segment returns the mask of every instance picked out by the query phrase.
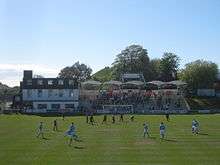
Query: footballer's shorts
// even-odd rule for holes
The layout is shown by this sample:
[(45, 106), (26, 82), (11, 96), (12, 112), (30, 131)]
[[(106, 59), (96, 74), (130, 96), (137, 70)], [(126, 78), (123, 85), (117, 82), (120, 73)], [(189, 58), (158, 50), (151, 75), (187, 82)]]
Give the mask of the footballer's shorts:
[(160, 130), (160, 135), (164, 135), (165, 134), (165, 130)]

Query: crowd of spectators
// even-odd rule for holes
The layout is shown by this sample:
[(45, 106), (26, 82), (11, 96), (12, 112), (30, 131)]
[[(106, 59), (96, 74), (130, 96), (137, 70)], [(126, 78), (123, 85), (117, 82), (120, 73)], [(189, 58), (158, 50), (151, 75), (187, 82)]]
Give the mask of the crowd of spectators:
[(101, 109), (103, 105), (133, 105), (134, 108), (146, 108), (150, 110), (154, 110), (158, 109), (163, 110), (167, 110), (171, 108), (180, 108), (181, 106), (182, 98), (177, 90), (125, 90), (127, 91), (119, 90), (116, 90), (112, 91), (100, 91), (98, 95), (95, 97), (97, 98), (91, 101), (93, 109)]

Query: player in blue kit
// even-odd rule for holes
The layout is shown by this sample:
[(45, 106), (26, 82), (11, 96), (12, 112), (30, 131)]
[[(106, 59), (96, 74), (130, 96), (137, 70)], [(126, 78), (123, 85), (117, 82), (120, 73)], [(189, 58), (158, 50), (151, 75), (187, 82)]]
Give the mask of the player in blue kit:
[(73, 122), (72, 122), (70, 126), (68, 132), (67, 130), (65, 134), (70, 137), (69, 144), (70, 147), (71, 145), (73, 140), (75, 140), (76, 141), (78, 137), (76, 134), (76, 128)]
[(159, 127), (160, 131), (160, 138), (163, 139), (164, 139), (165, 135), (165, 130), (166, 128), (163, 122), (162, 121)]

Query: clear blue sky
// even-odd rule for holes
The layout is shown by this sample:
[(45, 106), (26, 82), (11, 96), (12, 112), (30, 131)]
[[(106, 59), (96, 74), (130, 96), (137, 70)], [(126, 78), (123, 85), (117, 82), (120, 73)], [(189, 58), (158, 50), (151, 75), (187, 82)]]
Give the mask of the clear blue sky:
[(0, 81), (8, 84), (12, 86), (18, 84), (22, 77), (21, 69), (34, 69), (35, 73), (51, 77), (57, 75), (59, 70), (65, 66), (71, 65), (78, 60), (89, 65), (95, 71), (111, 64), (118, 53), (127, 46), (131, 44), (139, 44), (148, 50), (150, 58), (158, 58), (162, 56), (163, 52), (168, 51), (178, 54), (181, 58), (181, 68), (188, 62), (199, 59), (210, 60), (220, 65), (220, 0), (114, 0), (12, 0), (0, 0)]

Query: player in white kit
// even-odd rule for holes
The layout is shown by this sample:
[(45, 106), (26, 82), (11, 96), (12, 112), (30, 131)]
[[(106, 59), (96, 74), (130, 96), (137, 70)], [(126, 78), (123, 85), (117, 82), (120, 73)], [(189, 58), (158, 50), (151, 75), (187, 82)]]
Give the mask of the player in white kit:
[(43, 124), (43, 122), (40, 122), (39, 126), (38, 126), (37, 139), (41, 134), (41, 136), (44, 140)]
[(147, 123), (145, 123), (143, 124), (144, 128), (144, 132), (143, 137), (145, 138), (147, 134), (147, 137), (149, 137), (149, 129), (148, 131), (149, 128)]
[(194, 134), (198, 134), (199, 132), (199, 122), (197, 120), (193, 119), (192, 124), (192, 133)]

